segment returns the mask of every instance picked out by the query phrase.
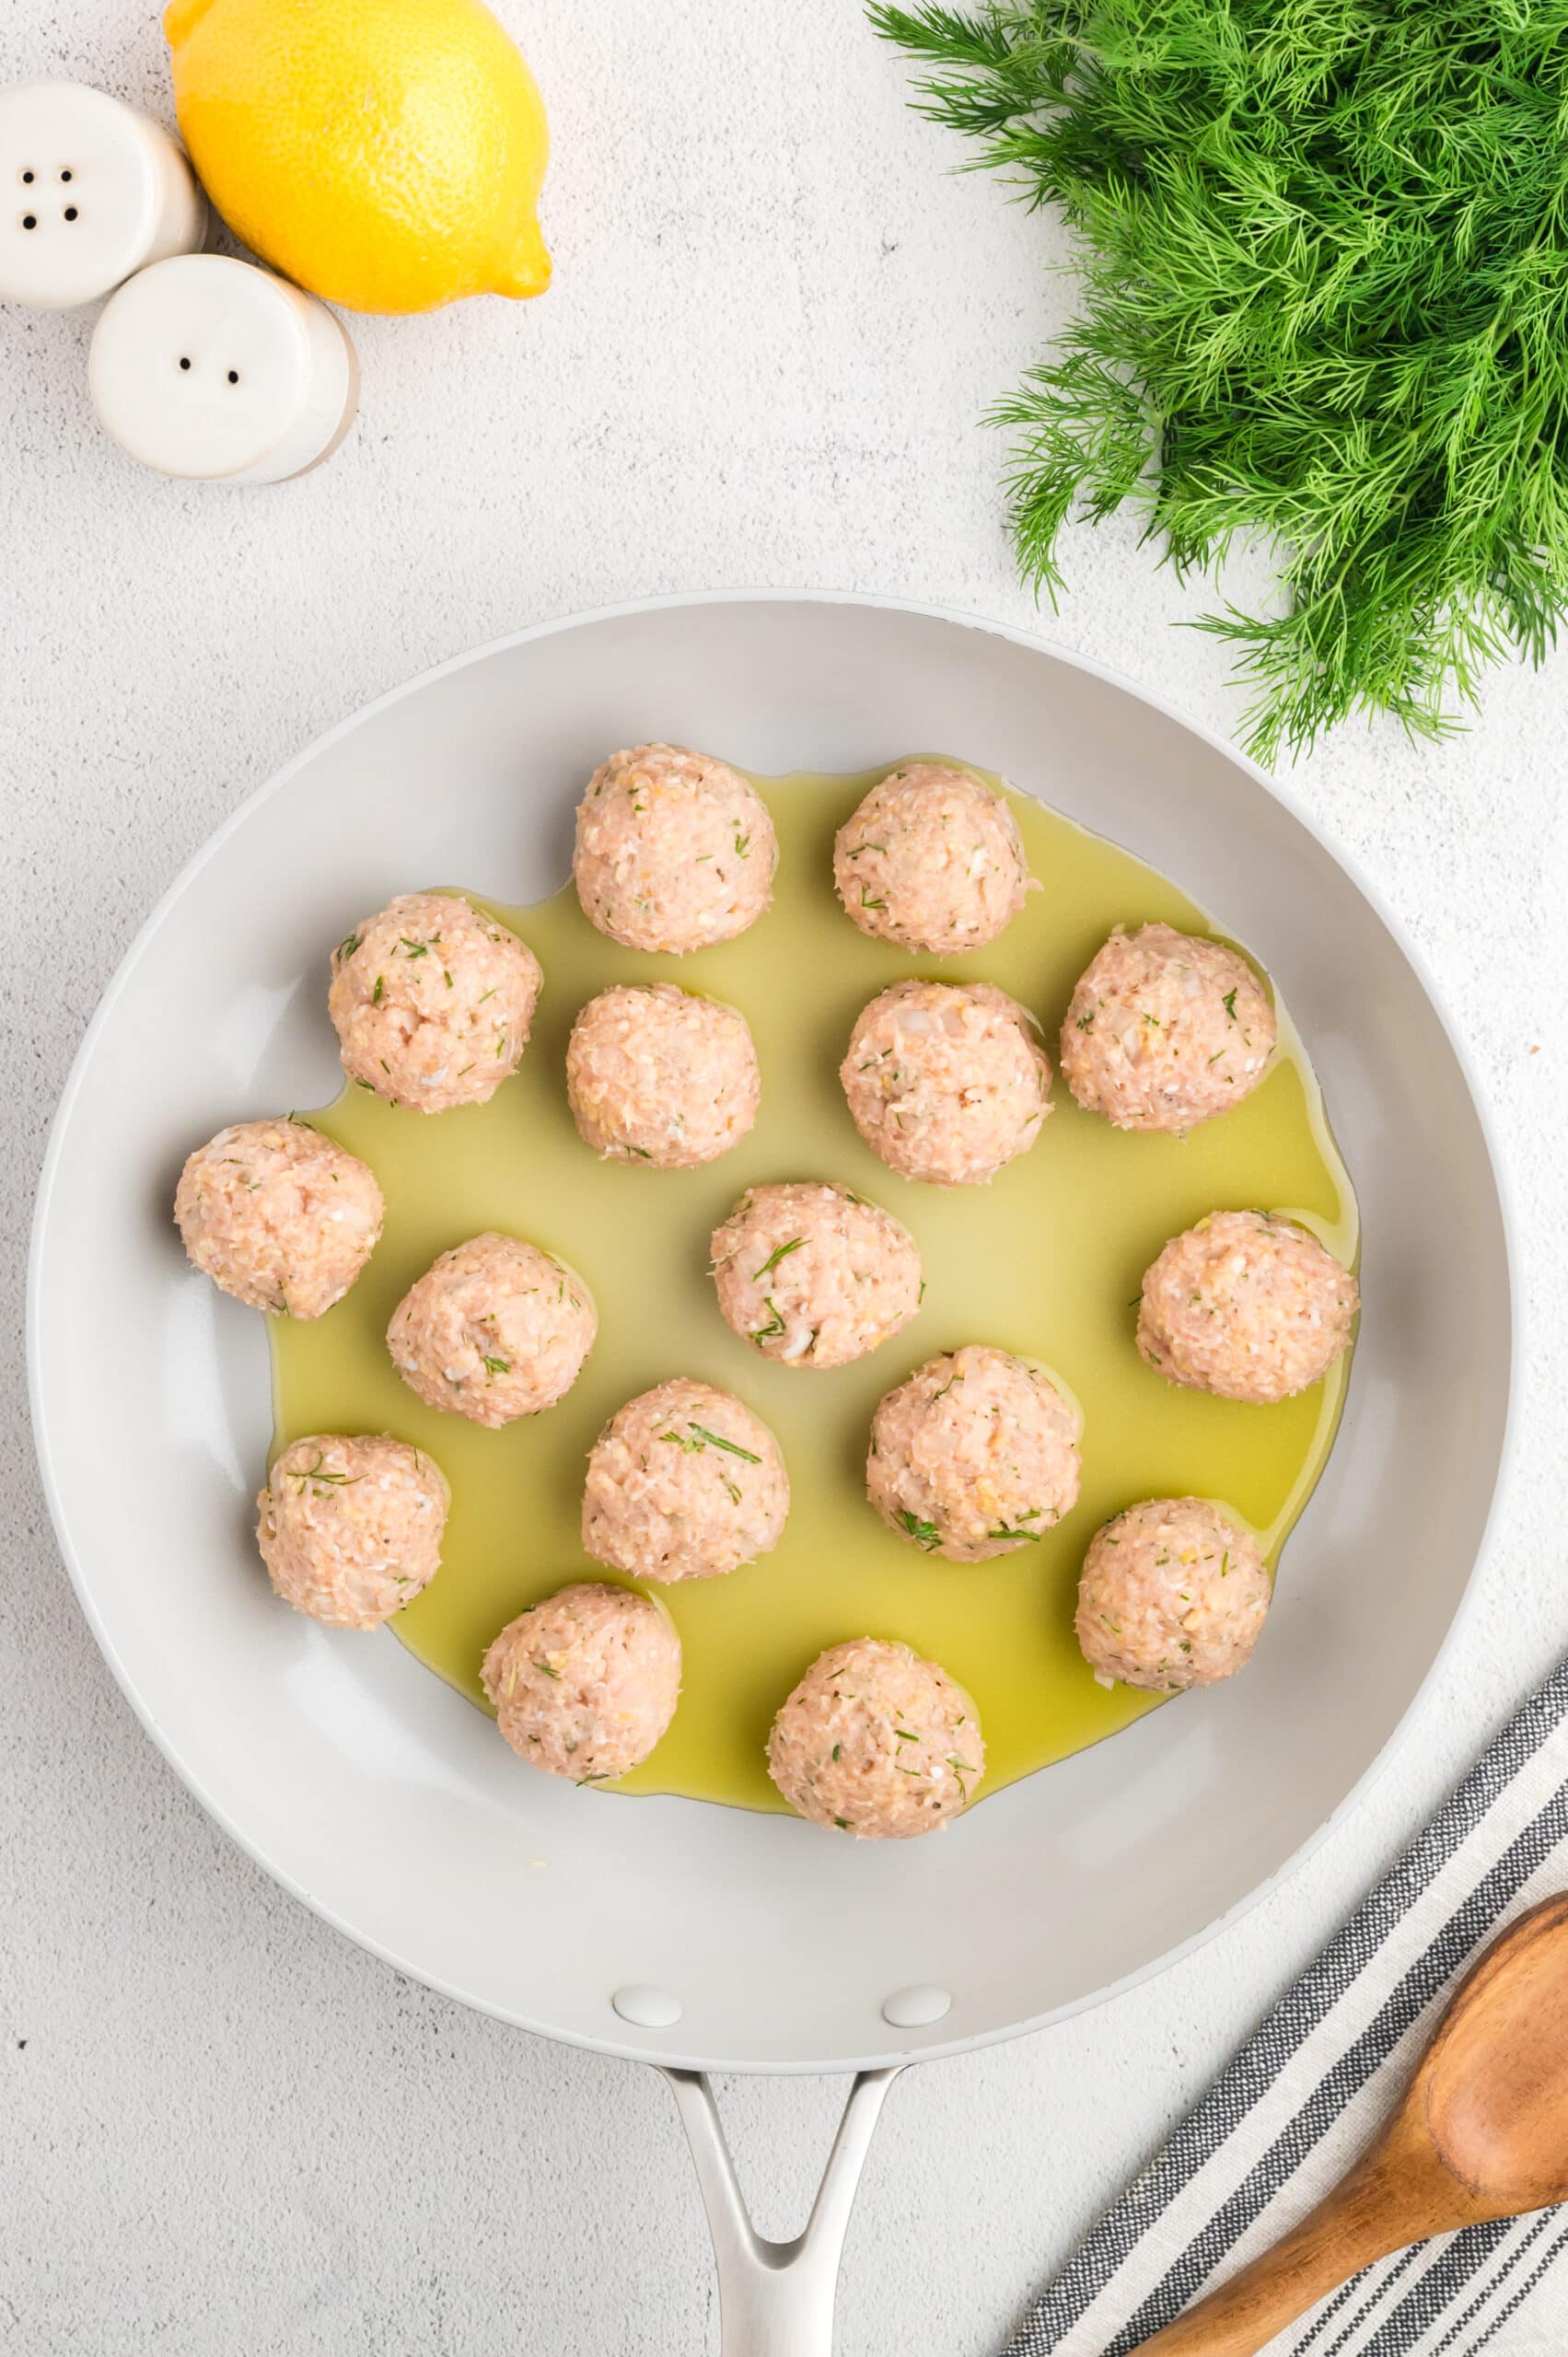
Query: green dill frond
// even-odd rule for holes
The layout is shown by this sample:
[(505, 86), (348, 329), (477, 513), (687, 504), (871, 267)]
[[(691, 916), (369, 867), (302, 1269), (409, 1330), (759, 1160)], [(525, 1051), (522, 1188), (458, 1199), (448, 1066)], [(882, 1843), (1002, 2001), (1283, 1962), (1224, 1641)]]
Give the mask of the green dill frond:
[(1198, 625), (1228, 642), (1254, 696), (1246, 723), (1250, 749), (1272, 761), (1357, 711), (1389, 713), (1420, 737), (1448, 734), (1489, 667), (1511, 652), (1541, 660), (1568, 603), (1568, 0), (993, 0), (974, 11), (873, 6), (872, 24), (916, 61), (919, 109), (977, 142), (976, 162), (1008, 173), (1030, 203), (1057, 203), (1081, 243), (1082, 308), (1057, 348), (991, 416), (1014, 437), (1006, 493), (1020, 565), (1041, 594), (1060, 594), (1063, 527), (1130, 509), (1179, 575), (1209, 570), (1241, 543), (1269, 548), (1281, 577), (1277, 612), (1211, 612)]

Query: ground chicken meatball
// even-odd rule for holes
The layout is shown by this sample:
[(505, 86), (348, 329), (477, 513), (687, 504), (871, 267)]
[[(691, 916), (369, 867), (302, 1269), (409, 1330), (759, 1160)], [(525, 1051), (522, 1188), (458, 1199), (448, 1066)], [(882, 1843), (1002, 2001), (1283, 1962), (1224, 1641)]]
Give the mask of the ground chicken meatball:
[(1281, 1215), (1249, 1211), (1214, 1213), (1167, 1244), (1143, 1278), (1137, 1344), (1146, 1360), (1174, 1382), (1242, 1402), (1271, 1403), (1294, 1395), (1319, 1380), (1348, 1346), (1358, 1305), (1357, 1280), (1308, 1231)]
[(770, 907), (776, 854), (774, 828), (767, 807), (748, 780), (723, 761), (683, 749), (655, 743), (615, 754), (592, 777), (577, 810), (574, 872), (582, 908), (594, 926), (627, 948), (679, 956), (733, 938), (749, 928)]
[(1061, 1067), (1076, 1102), (1124, 1130), (1183, 1133), (1241, 1102), (1264, 1078), (1276, 1041), (1276, 1016), (1257, 974), (1242, 957), (1217, 941), (1179, 934), (1165, 923), (1148, 923), (1132, 936), (1117, 928), (1077, 983), (1062, 1028)]
[(361, 1630), (375, 1629), (416, 1596), (436, 1574), (449, 1502), (448, 1483), (432, 1458), (390, 1435), (357, 1436), (318, 1434), (296, 1441), (279, 1455), (259, 1500), (258, 1543), (274, 1588), (294, 1608), (322, 1623)]
[(868, 1003), (854, 1028), (840, 1074), (850, 1112), (864, 1140), (886, 1164), (907, 1178), (947, 1186), (984, 1184), (1032, 1145), (1048, 1113), (1051, 1065), (1026, 1009), (993, 984), (907, 981), (892, 985)]
[(343, 1296), (357, 1279), (380, 1236), (385, 1212), (380, 1188), (368, 1167), (308, 1125), (292, 1118), (230, 1126), (188, 1158), (177, 1187), (175, 1218), (191, 1260), (223, 1290), (248, 1306), (302, 1320), (316, 1319)]
[(597, 1336), (597, 1316), (587, 1289), (572, 1271), (531, 1244), (490, 1231), (443, 1253), (397, 1306), (388, 1329), (388, 1347), (397, 1370), (424, 1402), (494, 1429), (552, 1407), (572, 1387)]
[(738, 1010), (668, 984), (612, 987), (586, 1004), (575, 1022), (565, 1056), (568, 1095), (576, 1126), (585, 1142), (604, 1158), (638, 1161), (670, 1169), (689, 1169), (709, 1163), (743, 1139), (755, 1122), (761, 1082), (749, 1027)]
[(342, 1063), (349, 1077), (392, 1103), (428, 1114), (487, 1101), (517, 1069), (528, 1039), (542, 978), (538, 959), (517, 936), (452, 893), (405, 894), (354, 930), (333, 953), (328, 1011), (340, 1038)]
[(817, 1659), (779, 1710), (769, 1741), (769, 1773), (787, 1803), (812, 1822), (865, 1838), (911, 1838), (940, 1829), (966, 1806), (983, 1773), (984, 1747), (973, 1701), (944, 1670), (901, 1643), (865, 1637), (832, 1646)]
[(887, 1212), (836, 1185), (800, 1182), (769, 1184), (749, 1190), (711, 1239), (711, 1260), (721, 1313), (737, 1334), (787, 1366), (828, 1369), (847, 1364), (869, 1353), (905, 1327), (918, 1308), (923, 1277), (918, 1248), (906, 1229)]
[(1075, 1627), (1081, 1649), (1098, 1679), (1159, 1691), (1176, 1691), (1222, 1681), (1245, 1665), (1258, 1643), (1272, 1591), (1254, 1535), (1206, 1501), (1186, 1497), (1140, 1503), (1107, 1523), (1089, 1544), (1081, 1576)]
[(772, 1550), (782, 1535), (789, 1503), (788, 1480), (781, 1450), (768, 1427), (736, 1398), (699, 1381), (677, 1377), (633, 1399), (608, 1422), (589, 1455), (582, 1517), (582, 1543), (588, 1555), (623, 1573), (662, 1583), (726, 1574)]
[(1076, 1503), (1080, 1481), (1079, 1417), (1039, 1367), (993, 1346), (970, 1345), (933, 1359), (881, 1400), (874, 1416), (866, 1479), (870, 1501), (890, 1530), (952, 1562), (974, 1563), (1043, 1537)]
[(834, 878), (841, 900), (854, 922), (868, 935), (916, 951), (950, 956), (996, 940), (1022, 907), (1031, 882), (1017, 823), (1008, 803), (992, 787), (966, 771), (941, 764), (914, 761), (893, 771), (867, 794), (834, 841)]
[(611, 1585), (589, 1582), (569, 1585), (511, 1621), (491, 1643), (481, 1674), (505, 1738), (525, 1761), (548, 1772), (586, 1783), (618, 1779), (646, 1759), (665, 1734), (674, 1714), (680, 1689), (681, 1648), (675, 1628), (656, 1603), (643, 1595)]

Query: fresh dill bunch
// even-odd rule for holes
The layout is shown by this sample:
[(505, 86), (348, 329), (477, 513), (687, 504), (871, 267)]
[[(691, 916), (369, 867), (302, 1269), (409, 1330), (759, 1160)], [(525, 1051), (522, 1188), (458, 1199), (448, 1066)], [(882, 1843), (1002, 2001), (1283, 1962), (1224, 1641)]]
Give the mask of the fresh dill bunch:
[(1011, 174), (1030, 203), (1056, 203), (1083, 241), (1083, 305), (1060, 345), (993, 414), (1017, 435), (1009, 484), (1013, 529), (1025, 575), (1055, 598), (1059, 536), (1070, 515), (1100, 519), (1132, 502), (1179, 575), (1220, 560), (1234, 542), (1262, 540), (1277, 554), (1283, 591), (1279, 614), (1211, 613), (1200, 626), (1232, 643), (1255, 695), (1245, 722), (1250, 749), (1272, 761), (1357, 710), (1388, 713), (1421, 737), (1449, 734), (1486, 666), (1513, 648), (1539, 662), (1568, 601), (1568, 0), (991, 0), (974, 11), (874, 5), (874, 27), (920, 61), (922, 110), (980, 142), (976, 162)]

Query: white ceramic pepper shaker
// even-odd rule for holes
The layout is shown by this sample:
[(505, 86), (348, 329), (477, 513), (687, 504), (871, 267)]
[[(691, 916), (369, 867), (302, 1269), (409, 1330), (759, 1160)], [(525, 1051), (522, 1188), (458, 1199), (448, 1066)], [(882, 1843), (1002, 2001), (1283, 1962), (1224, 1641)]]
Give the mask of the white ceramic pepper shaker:
[(336, 317), (325, 306), (258, 266), (215, 255), (189, 255), (159, 262), (128, 281), (107, 304), (93, 335), (88, 364), (90, 393), (105, 430), (130, 456), (168, 477), (240, 484), (273, 483), (305, 473), (332, 452), (348, 430), (358, 402), (358, 367), (353, 347)]
[(145, 265), (200, 249), (209, 226), (207, 205), (183, 152), (161, 127), (110, 96), (83, 85), (41, 82), (0, 88), (0, 298), (55, 309), (96, 302)]

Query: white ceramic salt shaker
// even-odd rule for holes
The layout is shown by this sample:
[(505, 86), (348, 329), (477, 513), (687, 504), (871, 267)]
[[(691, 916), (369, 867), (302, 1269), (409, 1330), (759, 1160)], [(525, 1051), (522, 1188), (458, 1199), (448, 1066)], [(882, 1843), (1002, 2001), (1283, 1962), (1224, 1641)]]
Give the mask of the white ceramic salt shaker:
[(108, 302), (93, 334), (88, 365), (90, 392), (102, 424), (127, 454), (168, 477), (240, 484), (276, 483), (306, 472), (331, 453), (347, 432), (358, 401), (358, 367), (353, 347), (332, 311), (261, 267), (226, 257), (193, 254), (161, 261), (128, 281)]
[(161, 127), (110, 96), (83, 85), (41, 82), (0, 88), (0, 298), (55, 309), (96, 302), (145, 265), (201, 248), (208, 226), (207, 205), (182, 150)]

